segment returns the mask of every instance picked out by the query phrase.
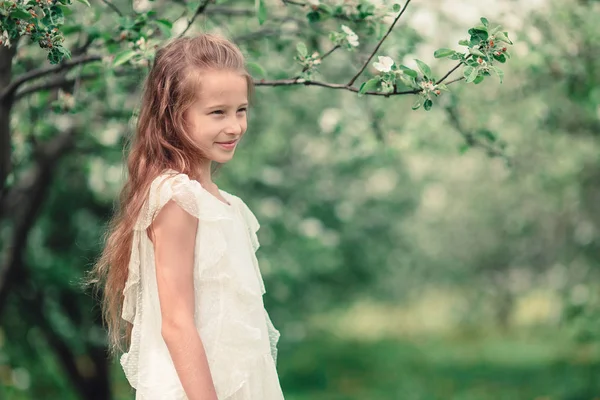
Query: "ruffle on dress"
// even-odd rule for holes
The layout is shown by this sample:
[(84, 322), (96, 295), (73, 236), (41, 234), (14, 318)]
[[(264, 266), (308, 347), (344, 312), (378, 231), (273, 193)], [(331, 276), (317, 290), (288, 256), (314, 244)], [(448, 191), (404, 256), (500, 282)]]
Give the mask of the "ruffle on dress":
[[(219, 400), (247, 399), (240, 393), (251, 393), (250, 388), (256, 389), (261, 377), (254, 374), (275, 374), (275, 381), (259, 383), (270, 387), (261, 388), (276, 393), (279, 389), (275, 368), (279, 333), (274, 327), (264, 307), (262, 296), (265, 290), (254, 252), (260, 247), (256, 234), (260, 225), (245, 203), (235, 196), (227, 195), (230, 205), (225, 204), (185, 174), (171, 170), (153, 180), (148, 198), (135, 225), (132, 251), (129, 266), (129, 275), (125, 286), (122, 318), (133, 324), (131, 344), (128, 352), (121, 357), (121, 364), (132, 387), (137, 388), (136, 400), (184, 400), (186, 397), (160, 332), (160, 312), (157, 293), (153, 246), (145, 231), (167, 201), (174, 200), (182, 209), (199, 219), (196, 241), (194, 268), (194, 279), (196, 298), (195, 316), (196, 326), (202, 339), (216, 391)], [(235, 271), (226, 259), (227, 243), (222, 224), (231, 223), (236, 207), (245, 219), (253, 250), (252, 257), (258, 285), (246, 285), (236, 277)], [(266, 328), (256, 321), (265, 321)], [(141, 271), (140, 265), (150, 265)], [(146, 307), (150, 308), (148, 315), (144, 314)]]
[[(257, 219), (250, 209), (243, 201), (239, 201), (240, 207), (240, 211), (246, 223), (252, 246), (254, 253), (259, 249), (260, 245), (257, 235), (260, 225)], [(266, 309), (263, 306), (265, 320), (266, 320), (272, 356), (275, 364), (277, 360), (277, 345), (280, 337), (280, 333), (274, 326)], [(266, 291), (256, 256), (253, 254), (252, 260), (259, 282), (261, 289), (261, 294), (265, 295)]]

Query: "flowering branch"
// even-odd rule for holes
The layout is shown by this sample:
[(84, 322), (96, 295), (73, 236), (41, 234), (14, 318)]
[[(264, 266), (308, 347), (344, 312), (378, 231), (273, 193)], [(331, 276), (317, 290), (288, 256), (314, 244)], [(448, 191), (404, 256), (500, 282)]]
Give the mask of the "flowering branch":
[(362, 67), (356, 75), (348, 82), (348, 86), (352, 86), (353, 84), (366, 68), (368, 64), (377, 52), (381, 46), (383, 42), (388, 36), (394, 27), (397, 22), (404, 13), (409, 4), (410, 4), (411, 0), (407, 0), (405, 5), (396, 17), (386, 33), (380, 40)]
[[(298, 85), (327, 87), (325, 88), (347, 90), (356, 93), (360, 93), (360, 88), (359, 88), (345, 84), (338, 84), (326, 82), (302, 79), (300, 78), (290, 78), (292, 79), (287, 79), (268, 81), (263, 79), (254, 81), (255, 86), (291, 86)], [(391, 96), (398, 95), (417, 94), (423, 91), (423, 89), (415, 89), (411, 90), (386, 93), (384, 92), (372, 91), (367, 91), (361, 94), (369, 95), (390, 97)], [(446, 85), (462, 80), (464, 77), (448, 82)]]

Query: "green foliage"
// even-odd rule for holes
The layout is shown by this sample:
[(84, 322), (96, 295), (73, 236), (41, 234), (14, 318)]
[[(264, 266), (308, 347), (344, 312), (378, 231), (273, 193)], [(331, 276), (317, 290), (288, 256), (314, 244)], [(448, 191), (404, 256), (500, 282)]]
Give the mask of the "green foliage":
[[(20, 1), (2, 0), (0, 4), (0, 32), (4, 35), (0, 41), (0, 45), (10, 45), (17, 42), (22, 36), (29, 36), (31, 41), (36, 43), (42, 48), (48, 50), (48, 60), (53, 64), (57, 64), (65, 58), (70, 58), (70, 51), (63, 46), (64, 36), (60, 29), (65, 22), (65, 13), (70, 13), (71, 0), (32, 0)], [(90, 5), (85, 1), (81, 1), (85, 4)]]

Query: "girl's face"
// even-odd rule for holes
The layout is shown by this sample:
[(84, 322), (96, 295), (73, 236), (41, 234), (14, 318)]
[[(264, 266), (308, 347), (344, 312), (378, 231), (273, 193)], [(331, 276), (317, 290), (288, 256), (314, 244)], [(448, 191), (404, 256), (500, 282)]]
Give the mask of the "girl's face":
[(201, 91), (197, 94), (197, 99), (185, 113), (185, 118), (191, 128), (190, 134), (198, 146), (204, 150), (206, 157), (212, 161), (223, 163), (229, 161), (233, 157), (237, 144), (247, 128), (247, 111), (248, 103), (247, 82), (245, 78), (236, 72), (224, 70), (220, 71), (211, 70), (202, 72), (201, 81)]

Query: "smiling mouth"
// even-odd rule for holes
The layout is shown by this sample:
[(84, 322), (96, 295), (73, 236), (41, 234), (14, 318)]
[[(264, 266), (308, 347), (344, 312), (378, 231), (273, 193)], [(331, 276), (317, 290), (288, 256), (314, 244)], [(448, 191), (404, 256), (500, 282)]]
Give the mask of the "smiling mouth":
[(232, 144), (236, 142), (237, 140), (238, 139), (226, 142), (217, 142), (217, 144)]

